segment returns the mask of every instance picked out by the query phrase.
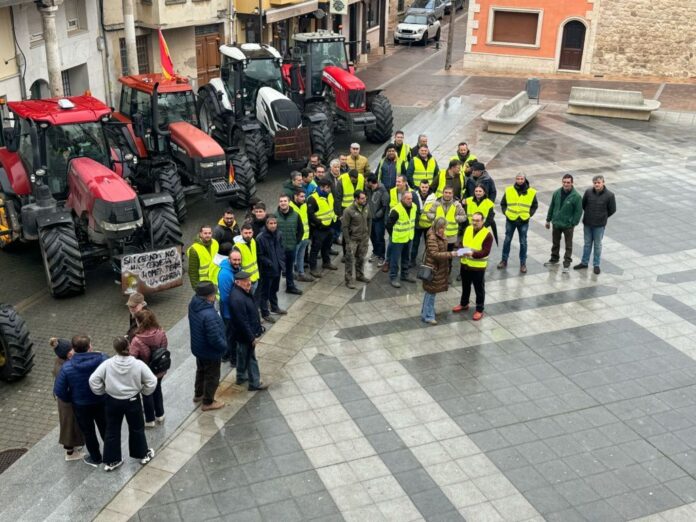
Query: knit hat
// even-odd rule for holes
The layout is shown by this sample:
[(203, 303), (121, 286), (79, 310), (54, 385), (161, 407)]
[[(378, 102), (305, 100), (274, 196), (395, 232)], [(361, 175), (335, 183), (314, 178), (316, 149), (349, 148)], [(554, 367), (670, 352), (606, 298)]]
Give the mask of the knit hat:
[(212, 295), (216, 293), (216, 287), (214, 283), (207, 281), (199, 282), (196, 287), (195, 292), (197, 296), (206, 297)]
[(67, 360), (68, 354), (71, 350), (72, 346), (70, 341), (65, 339), (58, 339), (57, 344), (54, 348), (54, 352), (57, 357), (63, 360)]

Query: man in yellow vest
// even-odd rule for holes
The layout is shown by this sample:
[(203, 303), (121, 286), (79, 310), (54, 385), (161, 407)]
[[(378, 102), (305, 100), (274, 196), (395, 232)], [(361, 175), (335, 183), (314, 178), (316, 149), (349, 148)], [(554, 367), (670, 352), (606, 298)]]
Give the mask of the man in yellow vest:
[(423, 179), (427, 179), (431, 185), (436, 173), (440, 171), (436, 160), (430, 153), (427, 145), (421, 145), (418, 150), (418, 154), (412, 158), (407, 171), (408, 180), (410, 185), (417, 187)]
[(442, 170), (435, 176), (431, 185), (431, 189), (435, 194), (437, 198), (441, 198), (445, 187), (449, 186), (453, 188), (453, 197), (457, 200), (462, 200), (465, 188), (465, 177), (461, 169), (461, 162), (456, 159), (451, 159), (446, 170)]
[(334, 211), (339, 219), (345, 209), (354, 203), (354, 191), (359, 190), (364, 191), (365, 185), (365, 176), (352, 168), (348, 173), (341, 174), (338, 180), (334, 193)]
[(256, 289), (258, 285), (259, 275), (257, 248), (256, 240), (254, 238), (254, 232), (251, 224), (245, 223), (241, 229), (241, 234), (235, 238), (234, 249), (239, 251), (242, 256), (242, 261), (241, 270), (248, 273), (252, 284), (251, 289), (252, 296), (256, 293)]
[(462, 242), (464, 251), (461, 258), (461, 269), (462, 293), (459, 305), (455, 306), (452, 311), (456, 313), (468, 310), (471, 288), (473, 284), (476, 297), (476, 309), (473, 315), (473, 320), (478, 321), (483, 317), (485, 296), (485, 273), (493, 241), (492, 233), (483, 225), (485, 219), (481, 213), (477, 212), (472, 215), (471, 226), (466, 228)]
[[(453, 251), (458, 241), (460, 227), (466, 220), (466, 211), (463, 207), (460, 202), (454, 199), (454, 192), (452, 187), (449, 186), (444, 189), (443, 196), (432, 205), (428, 214), (429, 218), (433, 221), (439, 217), (443, 217), (446, 221), (445, 235), (448, 245), (448, 251)], [(450, 261), (450, 273), (451, 271), (451, 259)]]
[(295, 261), (294, 266), (297, 273), (297, 280), (303, 282), (311, 282), (315, 279), (305, 272), (304, 262), (307, 249), (310, 243), (310, 229), (308, 215), (307, 205), (305, 201), (305, 193), (302, 191), (296, 191), (290, 204), (290, 206), (300, 217), (303, 229), (303, 234), (296, 247), (295, 256)]
[(393, 142), (397, 156), (403, 163), (408, 164), (411, 158), (410, 147), (405, 144), (405, 136), (403, 130), (397, 130), (394, 135), (394, 140)]
[(516, 229), (518, 233), (520, 246), (520, 273), (526, 273), (527, 245), (527, 236), (530, 218), (534, 215), (538, 207), (535, 189), (530, 187), (529, 183), (525, 176), (521, 173), (516, 176), (514, 184), (506, 188), (501, 204), (502, 210), (506, 217), (506, 231), (503, 246), (502, 258), (496, 268), (503, 269), (507, 267), (511, 243)]
[(401, 201), (390, 212), (386, 226), (391, 236), (389, 258), (389, 274), (391, 286), (399, 289), (401, 285), (397, 277), (400, 271), (400, 280), (414, 283), (418, 280), (409, 274), (410, 260), (410, 248), (414, 235), (417, 216), (417, 208), (413, 201), (413, 195), (409, 190), (402, 194)]
[(311, 244), (309, 261), (310, 273), (313, 277), (318, 278), (322, 276), (317, 267), (318, 258), (321, 253), (323, 268), (329, 270), (337, 270), (337, 266), (331, 264), (332, 227), (336, 221), (336, 216), (334, 210), (334, 200), (328, 179), (319, 180), (318, 188), (309, 199), (307, 205)]
[(473, 162), (477, 161), (477, 156), (472, 153), (471, 152), (466, 142), (461, 142), (458, 144), (457, 153), (453, 156), (452, 156), (451, 160), (455, 159), (460, 161), (462, 165), (462, 170), (467, 177), (471, 172), (471, 166)]
[(411, 251), (411, 267), (417, 266), (417, 260), (421, 239), (425, 238), (428, 230), (431, 226), (433, 221), (428, 214), (436, 200), (435, 194), (430, 193), (430, 186), (427, 180), (423, 180), (420, 185), (419, 189), (415, 194), (414, 201), (418, 209), (418, 216)]
[(418, 155), (419, 150), (421, 146), (425, 145), (427, 148), (428, 144), (428, 136), (424, 134), (419, 134), (418, 137), (417, 142), (415, 146), (411, 147), (410, 152), (410, 157), (411, 159)]
[(213, 237), (212, 227), (208, 225), (203, 225), (200, 229), (197, 237), (195, 241), (187, 250), (188, 264), (188, 273), (191, 285), (194, 291), (199, 282), (206, 281), (210, 281), (217, 285), (217, 275), (220, 269), (213, 261), (219, 250), (219, 244)]

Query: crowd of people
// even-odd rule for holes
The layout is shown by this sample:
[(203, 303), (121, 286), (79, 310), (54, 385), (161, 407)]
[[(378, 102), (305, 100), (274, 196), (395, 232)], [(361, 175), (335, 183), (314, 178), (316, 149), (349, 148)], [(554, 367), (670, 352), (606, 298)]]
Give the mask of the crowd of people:
[[(189, 281), (194, 292), (188, 310), (192, 354), (197, 358), (193, 400), (205, 411), (222, 408), (225, 404), (215, 398), (223, 360), (236, 367), (236, 384), (254, 391), (269, 387), (262, 381), (255, 349), (266, 327), (287, 312), (279, 306), (278, 293), (284, 278), (286, 294), (303, 295), (297, 282), (310, 283), (339, 268), (331, 259), (342, 251), (346, 286), (352, 289), (371, 280), (365, 275), (365, 264), (372, 261), (387, 274), (392, 287), (421, 280), (424, 291), (421, 321), (435, 326), (435, 295), (448, 291), (454, 273), (462, 285), (461, 302), (452, 309), (455, 314), (469, 310), (472, 286), (475, 294), (473, 321), (483, 318), (485, 302), (485, 275), (494, 242), (498, 243), (495, 210), (498, 193), (494, 179), (463, 141), (442, 170), (428, 148), (428, 136), (420, 135), (414, 147), (406, 145), (403, 132), (398, 130), (373, 171), (357, 143), (351, 144), (349, 153), (329, 161), (328, 169), (314, 153), (304, 169), (291, 172), (273, 209), (262, 201), (254, 201), (240, 227), (232, 209), (226, 209), (216, 226), (202, 225), (187, 252)], [(103, 464), (107, 472), (121, 466), (120, 431), (124, 416), (129, 426), (129, 454), (146, 464), (155, 453), (147, 446), (144, 430), (164, 421), (162, 381), (168, 367), (167, 337), (140, 293), (128, 298), (131, 321), (127, 335), (114, 340), (114, 358), (93, 351), (88, 336), (52, 341), (57, 356), (54, 391), (59, 404), (61, 437), (68, 461), (82, 458), (79, 447), (87, 445), (86, 464)], [(574, 189), (572, 175), (564, 174), (561, 187), (553, 193), (546, 218), (546, 228), (553, 228), (551, 256), (545, 266), (560, 264), (560, 239), (564, 237), (563, 273), (567, 273), (572, 263), (573, 230), (583, 220), (585, 241), (581, 260), (573, 269), (588, 269), (591, 253), (594, 273), (600, 274), (601, 244), (608, 218), (616, 211), (615, 199), (600, 175), (593, 177), (593, 185), (582, 196)], [(505, 234), (498, 269), (507, 269), (514, 235), (519, 235), (519, 273), (527, 273), (527, 238), (530, 220), (538, 208), (537, 192), (523, 173), (503, 191), (499, 207), (505, 217)], [(95, 433), (99, 431), (104, 443), (103, 456)]]

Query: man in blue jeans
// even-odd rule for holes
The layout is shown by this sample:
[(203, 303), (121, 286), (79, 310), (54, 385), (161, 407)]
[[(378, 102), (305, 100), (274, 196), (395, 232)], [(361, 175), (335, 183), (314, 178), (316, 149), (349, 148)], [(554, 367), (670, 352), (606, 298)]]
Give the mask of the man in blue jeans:
[(413, 283), (418, 281), (409, 274), (410, 262), (410, 252), (412, 241), (414, 236), (417, 212), (417, 208), (413, 201), (413, 195), (409, 190), (401, 195), (401, 202), (394, 206), (390, 212), (386, 225), (391, 237), (389, 258), (389, 274), (391, 287), (400, 288), (401, 284), (397, 278), (400, 272), (400, 280)]
[(499, 270), (507, 267), (511, 244), (515, 230), (517, 230), (520, 244), (520, 272), (524, 274), (528, 271), (526, 267), (527, 251), (527, 235), (530, 217), (536, 212), (538, 205), (535, 189), (531, 188), (528, 181), (524, 175), (520, 173), (516, 176), (514, 184), (506, 188), (505, 194), (501, 202), (501, 207), (506, 217), (506, 231), (501, 260), (497, 266)]
[(593, 176), (593, 187), (586, 190), (582, 200), (582, 205), (584, 212), (583, 220), (584, 230), (584, 248), (581, 262), (573, 267), (576, 270), (588, 268), (591, 252), (594, 247), (593, 268), (595, 274), (600, 274), (600, 265), (603, 235), (608, 220), (616, 211), (616, 203), (614, 194), (605, 187), (605, 178), (601, 175)]

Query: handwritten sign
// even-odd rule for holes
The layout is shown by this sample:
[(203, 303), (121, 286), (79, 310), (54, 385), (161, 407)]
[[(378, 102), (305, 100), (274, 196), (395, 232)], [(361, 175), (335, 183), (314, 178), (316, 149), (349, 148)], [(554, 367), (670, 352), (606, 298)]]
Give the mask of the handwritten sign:
[(166, 249), (148, 252), (144, 252), (123, 256), (121, 263), (121, 275), (122, 289), (125, 294), (137, 292), (144, 294), (157, 292), (183, 285), (183, 268), (181, 252), (181, 247), (172, 247)]

